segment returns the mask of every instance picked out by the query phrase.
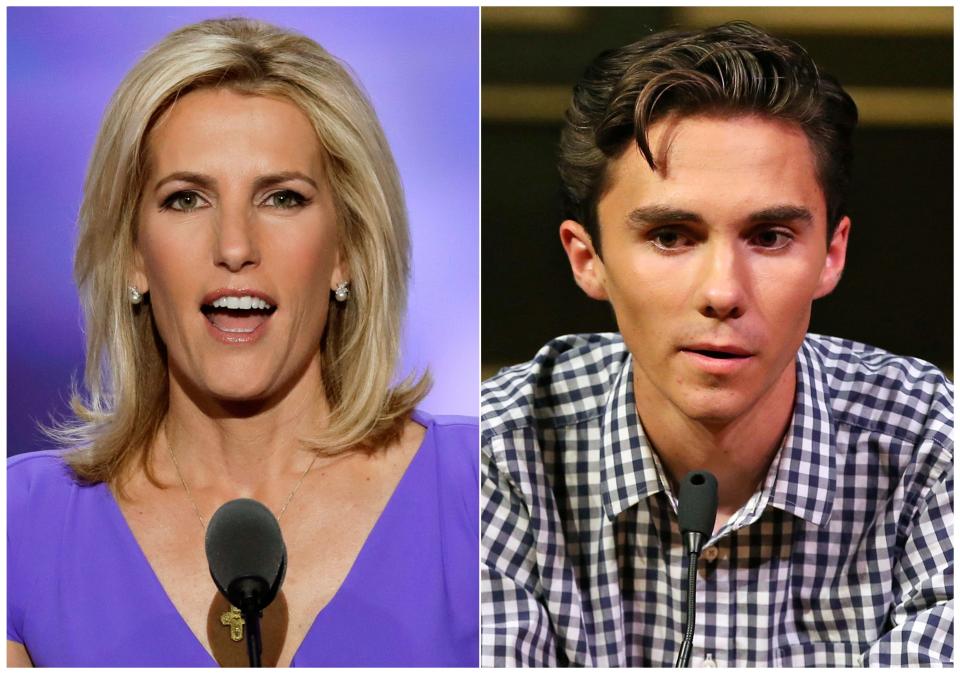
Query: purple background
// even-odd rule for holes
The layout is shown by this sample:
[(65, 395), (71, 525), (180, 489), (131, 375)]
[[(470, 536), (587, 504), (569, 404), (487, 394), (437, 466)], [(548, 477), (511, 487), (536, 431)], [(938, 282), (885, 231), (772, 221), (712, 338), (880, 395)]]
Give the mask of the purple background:
[(151, 46), (175, 28), (207, 18), (237, 16), (257, 18), (304, 33), (348, 63), (372, 99), (398, 163), (406, 193), (413, 240), (413, 271), (400, 374), (429, 365), (436, 384), (422, 407), (434, 413), (478, 415), (479, 350), (478, 201), (479, 163), (478, 10), (474, 8), (33, 8), (8, 8), (8, 322), (8, 455), (48, 446), (37, 430), (37, 423), (67, 412), (71, 377), (82, 378), (83, 341), (78, 300), (72, 278), (73, 249), (84, 174), (106, 102), (130, 67)]

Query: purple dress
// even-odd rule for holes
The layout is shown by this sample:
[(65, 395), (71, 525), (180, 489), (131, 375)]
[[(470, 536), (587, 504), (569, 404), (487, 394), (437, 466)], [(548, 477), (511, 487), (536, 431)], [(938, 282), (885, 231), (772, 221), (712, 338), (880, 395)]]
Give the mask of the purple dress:
[[(461, 417), (433, 417), (417, 411), (413, 417), (428, 429), (422, 443), (338, 591), (317, 616), (290, 666), (478, 666), (479, 600), (478, 565), (478, 431), (476, 419)], [(24, 643), (36, 666), (217, 666), (174, 607), (143, 554), (112, 495), (105, 485), (79, 486), (55, 451), (42, 451), (8, 458), (8, 640)]]

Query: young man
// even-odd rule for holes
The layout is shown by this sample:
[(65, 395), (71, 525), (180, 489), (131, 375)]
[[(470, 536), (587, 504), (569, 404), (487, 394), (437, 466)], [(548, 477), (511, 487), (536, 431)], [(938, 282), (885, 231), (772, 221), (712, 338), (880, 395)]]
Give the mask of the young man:
[(677, 483), (693, 469), (709, 470), (718, 479), (718, 516), (697, 568), (697, 609), (692, 664), (806, 666), (943, 663), (952, 661), (952, 385), (933, 366), (849, 341), (807, 334), (812, 301), (831, 292), (842, 276), (850, 224), (845, 208), (857, 107), (834, 80), (819, 72), (803, 49), (742, 22), (694, 33), (664, 32), (599, 56), (575, 90), (561, 142), (560, 170), (568, 211), (559, 233), (577, 283), (591, 297), (612, 304), (620, 333), (565, 336), (548, 343), (532, 361), (503, 371), (483, 386), (482, 664), (491, 665), (673, 666), (682, 638), (687, 563), (676, 514)]

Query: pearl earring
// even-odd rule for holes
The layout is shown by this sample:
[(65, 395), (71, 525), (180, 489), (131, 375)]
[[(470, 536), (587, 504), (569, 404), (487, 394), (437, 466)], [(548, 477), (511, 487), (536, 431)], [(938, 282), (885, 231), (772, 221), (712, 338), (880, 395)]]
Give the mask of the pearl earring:
[(342, 281), (338, 283), (336, 288), (334, 292), (335, 299), (339, 302), (343, 303), (349, 298), (350, 294), (349, 281)]
[(129, 300), (133, 305), (137, 305), (141, 303), (143, 299), (143, 294), (134, 286), (129, 286), (128, 289), (129, 296)]

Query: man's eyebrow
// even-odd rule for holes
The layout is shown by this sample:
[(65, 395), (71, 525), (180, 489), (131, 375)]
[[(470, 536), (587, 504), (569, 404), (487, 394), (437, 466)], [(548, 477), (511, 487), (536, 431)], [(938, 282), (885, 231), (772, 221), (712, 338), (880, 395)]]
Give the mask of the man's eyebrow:
[[(628, 223), (632, 225), (649, 225), (658, 226), (683, 223), (703, 224), (704, 218), (699, 214), (694, 212), (662, 205), (651, 205), (637, 208), (630, 212), (627, 217)], [(775, 223), (800, 222), (806, 225), (812, 224), (813, 216), (809, 209), (801, 206), (789, 205), (776, 205), (751, 213), (746, 220), (752, 223)]]
[(703, 218), (698, 214), (693, 212), (662, 205), (652, 205), (637, 208), (630, 212), (627, 217), (628, 223), (634, 225), (664, 225), (682, 223), (703, 223)]
[(800, 206), (788, 205), (778, 205), (752, 213), (749, 217), (750, 222), (755, 223), (782, 223), (799, 221), (807, 226), (813, 224), (813, 216), (809, 209)]

